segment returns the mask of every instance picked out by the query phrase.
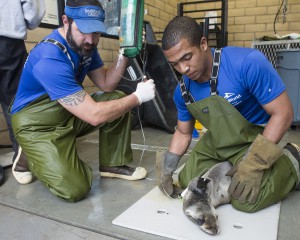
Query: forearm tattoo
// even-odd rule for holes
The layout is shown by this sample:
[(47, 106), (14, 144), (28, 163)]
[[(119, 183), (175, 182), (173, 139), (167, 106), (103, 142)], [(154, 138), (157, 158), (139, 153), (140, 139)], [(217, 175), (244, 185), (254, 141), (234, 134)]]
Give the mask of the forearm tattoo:
[(66, 97), (62, 98), (58, 100), (61, 104), (64, 104), (70, 106), (76, 106), (80, 104), (84, 101), (85, 97), (88, 94), (83, 90), (80, 91)]

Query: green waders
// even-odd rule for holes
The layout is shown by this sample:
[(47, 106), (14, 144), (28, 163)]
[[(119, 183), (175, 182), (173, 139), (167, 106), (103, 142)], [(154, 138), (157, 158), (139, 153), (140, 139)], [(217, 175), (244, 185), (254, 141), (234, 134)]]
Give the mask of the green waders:
[[(202, 175), (214, 165), (222, 161), (229, 161), (235, 165), (244, 155), (247, 150), (258, 134), (263, 132), (263, 128), (252, 124), (242, 117), (240, 113), (225, 99), (219, 96), (211, 96), (208, 98), (188, 105), (188, 109), (191, 113), (204, 127), (208, 129), (206, 133), (200, 138), (192, 152), (185, 166), (179, 174), (179, 182), (182, 187), (186, 188), (189, 182), (195, 177)], [(297, 184), (299, 180), (294, 166), (290, 160), (286, 155), (282, 155), (273, 165), (270, 169), (266, 170), (263, 178), (260, 191), (257, 202), (253, 204), (246, 203), (242, 204), (237, 200), (232, 199), (232, 205), (237, 209), (246, 212), (254, 212), (264, 208), (285, 198), (288, 194)]]
[[(133, 159), (131, 145), (131, 122), (130, 113), (127, 113), (121, 117), (113, 121), (97, 126), (93, 126), (76, 117), (66, 110), (56, 101), (51, 101), (48, 96), (43, 96), (24, 108), (19, 112), (12, 115), (12, 123), (14, 132), (17, 140), (28, 158), (28, 164), (31, 171), (53, 194), (70, 202), (75, 202), (81, 200), (89, 193), (92, 183), (92, 171), (88, 164), (79, 159), (76, 148), (76, 138), (91, 133), (99, 128), (99, 164), (106, 166), (119, 166), (130, 163)], [(121, 98), (126, 95), (122, 92), (116, 91), (111, 93), (104, 93), (100, 92), (92, 94), (92, 98), (97, 102), (102, 101), (106, 101)]]
[[(189, 182), (196, 177), (201, 176), (217, 163), (224, 161), (229, 161), (234, 165), (240, 161), (258, 134), (263, 132), (264, 128), (260, 126), (254, 125), (246, 120), (227, 100), (217, 95), (212, 95), (209, 97), (197, 102), (189, 102), (186, 100), (188, 110), (204, 127), (208, 129), (206, 133), (202, 136), (191, 153), (186, 164), (179, 175), (179, 182), (182, 188), (186, 188)], [(299, 182), (299, 175), (294, 166), (292, 159), (284, 154), (269, 169), (265, 171), (261, 186), (260, 192), (257, 200), (255, 204), (246, 203), (242, 204), (237, 200), (233, 199), (231, 203), (233, 207), (241, 211), (248, 212), (254, 212), (262, 209), (285, 198), (291, 190), (295, 188)], [(218, 70), (213, 69), (213, 75), (216, 80)], [(185, 86), (181, 86), (182, 92), (187, 95)], [(212, 92), (216, 92), (216, 83)]]

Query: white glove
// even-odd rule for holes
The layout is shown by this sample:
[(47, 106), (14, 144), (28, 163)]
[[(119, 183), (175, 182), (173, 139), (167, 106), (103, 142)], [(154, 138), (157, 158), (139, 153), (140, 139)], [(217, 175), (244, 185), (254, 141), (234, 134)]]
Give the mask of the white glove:
[(150, 80), (143, 81), (137, 84), (137, 87), (135, 92), (132, 93), (138, 98), (140, 106), (143, 102), (146, 102), (152, 100), (155, 96), (155, 87), (154, 80), (152, 79), (148, 79)]

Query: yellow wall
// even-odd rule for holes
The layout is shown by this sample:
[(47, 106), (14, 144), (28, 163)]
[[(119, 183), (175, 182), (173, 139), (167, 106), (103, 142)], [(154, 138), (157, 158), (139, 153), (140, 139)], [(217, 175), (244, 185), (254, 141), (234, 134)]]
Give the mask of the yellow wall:
[[(252, 40), (260, 38), (264, 36), (274, 36), (273, 25), (276, 14), (278, 10), (278, 4), (283, 0), (228, 0), (228, 45), (251, 47)], [(275, 24), (277, 34), (284, 35), (295, 32), (296, 33), (300, 33), (300, 0), (287, 0), (287, 21), (283, 25), (282, 16), (282, 8)]]
[[(275, 17), (282, 0), (228, 0), (228, 22), (227, 26), (228, 34), (228, 45), (237, 46), (251, 47), (251, 44), (254, 39), (258, 39), (264, 36), (274, 36), (273, 26)], [(177, 15), (177, 2), (190, 2), (192, 1), (156, 0), (145, 0), (145, 8), (148, 9), (148, 15), (145, 15), (145, 19), (149, 21), (155, 31), (163, 31), (168, 21)], [(300, 33), (300, 0), (287, 0), (287, 9), (286, 22), (283, 24), (282, 17), (282, 7), (280, 11), (275, 24), (276, 33), (282, 36), (293, 32)], [(196, 9), (198, 6), (189, 5), (190, 10)]]
[[(280, 4), (282, 0), (228, 0), (228, 45), (232, 45), (250, 47), (253, 40), (265, 36), (274, 36), (273, 23)], [(145, 0), (145, 20), (150, 22), (154, 31), (159, 32), (163, 31), (168, 22), (175, 16), (177, 15), (177, 5), (179, 1), (173, 0)], [(287, 21), (284, 25), (282, 22), (282, 10), (281, 10), (276, 22), (276, 30), (279, 35), (283, 35), (294, 32), (299, 33), (300, 31), (300, 0), (287, 0)], [(118, 47), (118, 40), (108, 39), (104, 38), (100, 40), (99, 46), (99, 50), (105, 63), (109, 63), (116, 59)], [(48, 29), (39, 28), (29, 32), (27, 41), (26, 41), (28, 50), (30, 50), (40, 39), (52, 31)], [(192, 9), (195, 6), (191, 5)]]
[[(253, 39), (265, 36), (273, 36), (273, 24), (276, 13), (278, 9), (278, 4), (283, 0), (228, 0), (228, 45), (233, 45), (251, 47), (251, 43)], [(175, 16), (177, 15), (177, 3), (180, 1), (172, 0), (145, 0), (145, 12), (146, 10), (145, 20), (150, 22), (154, 31), (158, 32), (163, 31), (168, 22)], [(279, 35), (283, 35), (294, 32), (300, 33), (300, 0), (287, 0), (287, 21), (284, 25), (282, 22), (282, 9), (279, 15), (276, 24), (276, 30)], [(116, 58), (118, 49), (118, 40), (102, 38), (99, 43), (99, 51), (105, 63), (110, 63)], [(41, 28), (29, 32), (27, 41), (26, 41), (28, 50), (30, 50), (36, 43), (38, 41), (48, 34), (52, 30)]]

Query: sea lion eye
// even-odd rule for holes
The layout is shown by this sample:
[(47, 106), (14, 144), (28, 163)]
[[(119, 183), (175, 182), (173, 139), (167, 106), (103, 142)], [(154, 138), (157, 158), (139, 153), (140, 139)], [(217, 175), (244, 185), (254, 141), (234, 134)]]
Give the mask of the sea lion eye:
[(199, 217), (201, 218), (196, 219), (197, 224), (201, 226), (202, 225), (204, 224), (205, 220), (205, 218), (203, 217)]

